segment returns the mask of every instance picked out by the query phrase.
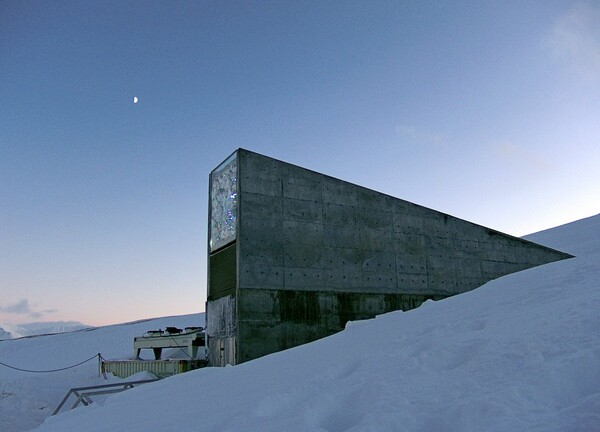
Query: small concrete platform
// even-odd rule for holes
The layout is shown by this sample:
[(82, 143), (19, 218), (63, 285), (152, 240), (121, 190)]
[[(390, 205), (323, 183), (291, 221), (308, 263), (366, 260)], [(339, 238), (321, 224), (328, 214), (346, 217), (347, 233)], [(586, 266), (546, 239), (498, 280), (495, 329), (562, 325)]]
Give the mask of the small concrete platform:
[(134, 338), (134, 358), (138, 360), (142, 349), (153, 349), (155, 360), (160, 360), (163, 348), (174, 348), (187, 349), (187, 353), (190, 359), (195, 359), (197, 354), (198, 348), (205, 346), (205, 335), (202, 328), (195, 330), (182, 333), (176, 333), (162, 332), (158, 335), (149, 335)]

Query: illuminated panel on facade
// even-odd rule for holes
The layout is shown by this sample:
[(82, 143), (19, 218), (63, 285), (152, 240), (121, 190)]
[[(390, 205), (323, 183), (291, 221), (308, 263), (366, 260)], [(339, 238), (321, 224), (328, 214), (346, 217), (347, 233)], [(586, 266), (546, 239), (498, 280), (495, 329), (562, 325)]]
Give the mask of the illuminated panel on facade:
[(237, 213), (237, 164), (236, 153), (235, 153), (212, 172), (210, 189), (211, 203), (210, 238), (210, 251), (214, 251), (236, 239)]

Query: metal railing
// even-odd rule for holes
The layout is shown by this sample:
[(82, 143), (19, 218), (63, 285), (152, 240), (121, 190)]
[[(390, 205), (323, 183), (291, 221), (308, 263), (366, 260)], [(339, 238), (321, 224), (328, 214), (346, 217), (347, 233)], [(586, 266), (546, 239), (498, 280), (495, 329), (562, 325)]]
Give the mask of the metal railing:
[(74, 388), (70, 389), (60, 404), (52, 414), (53, 415), (58, 414), (63, 406), (72, 394), (77, 398), (71, 409), (76, 408), (81, 403), (86, 406), (93, 403), (91, 396), (105, 395), (107, 394), (118, 393), (132, 388), (137, 385), (158, 381), (158, 379), (149, 379), (143, 380), (125, 382), (93, 386)]

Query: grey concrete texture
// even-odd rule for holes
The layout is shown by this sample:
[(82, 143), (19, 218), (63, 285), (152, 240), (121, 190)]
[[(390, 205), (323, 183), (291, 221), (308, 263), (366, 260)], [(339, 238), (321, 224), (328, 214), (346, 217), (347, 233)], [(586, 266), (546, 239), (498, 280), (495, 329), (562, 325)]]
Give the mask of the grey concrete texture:
[(278, 289), (394, 293), (400, 292), (442, 295), (452, 295), (477, 287), (489, 280), (516, 271), (564, 258), (568, 255), (399, 199), (324, 175), (247, 151), (238, 150), (240, 186), (239, 205), (240, 289)]
[(429, 298), (438, 299), (472, 290), (497, 277), (571, 256), (566, 254), (375, 191), (245, 150), (237, 151), (238, 165), (238, 185), (237, 284), (235, 296), (238, 300), (237, 321), (236, 364), (340, 331), (348, 320), (365, 319), (393, 310), (414, 308)]
[(244, 312), (239, 315), (238, 329), (239, 355), (237, 362), (244, 362), (274, 352), (280, 351), (330, 335), (343, 329), (348, 321), (371, 318), (379, 314), (391, 311), (413, 309), (429, 299), (437, 300), (446, 297), (414, 294), (382, 294), (334, 291), (320, 291), (268, 290), (253, 289), (251, 290), (240, 290), (238, 300), (239, 309)]

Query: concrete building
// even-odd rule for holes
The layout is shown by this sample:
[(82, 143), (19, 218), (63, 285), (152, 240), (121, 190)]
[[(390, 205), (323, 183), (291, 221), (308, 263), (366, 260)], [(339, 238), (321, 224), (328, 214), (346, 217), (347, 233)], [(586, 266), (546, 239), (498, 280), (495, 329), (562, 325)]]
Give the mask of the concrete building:
[(415, 308), (428, 299), (440, 299), (471, 290), (495, 278), (535, 266), (570, 257), (570, 255), (545, 247), (353, 184), (239, 148), (210, 174), (208, 267), (207, 332), (209, 339), (209, 362), (214, 365), (236, 364), (320, 338), (342, 330), (349, 320), (367, 319), (389, 311)]

